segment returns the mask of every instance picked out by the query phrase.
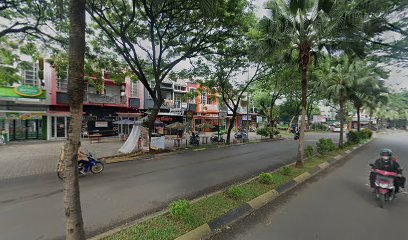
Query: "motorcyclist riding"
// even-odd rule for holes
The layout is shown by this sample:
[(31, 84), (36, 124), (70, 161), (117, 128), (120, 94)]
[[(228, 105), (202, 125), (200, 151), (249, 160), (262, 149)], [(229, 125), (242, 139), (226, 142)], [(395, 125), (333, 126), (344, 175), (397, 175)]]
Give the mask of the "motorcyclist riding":
[[(402, 174), (402, 170), (399, 165), (396, 158), (393, 158), (393, 154), (391, 150), (386, 148), (380, 151), (380, 158), (376, 160), (374, 164), (373, 163), (373, 168), (376, 169), (390, 172), (394, 172), (398, 174)], [(397, 193), (398, 192), (400, 187), (404, 188), (405, 181), (405, 177), (401, 175), (395, 179), (394, 183), (395, 187), (395, 192)], [(370, 176), (370, 185), (373, 189), (375, 186), (376, 173), (371, 171)]]

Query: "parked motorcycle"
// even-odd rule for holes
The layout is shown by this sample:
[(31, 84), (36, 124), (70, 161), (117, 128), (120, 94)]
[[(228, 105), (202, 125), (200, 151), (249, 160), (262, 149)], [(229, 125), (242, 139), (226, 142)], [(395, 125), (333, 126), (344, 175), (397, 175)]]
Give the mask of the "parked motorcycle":
[[(100, 161), (99, 161), (90, 153), (89, 152), (87, 156), (88, 160), (87, 163), (78, 163), (78, 170), (80, 174), (85, 174), (89, 172), (92, 172), (93, 174), (97, 174), (102, 172), (104, 169), (104, 164)], [(63, 177), (64, 171), (63, 163), (61, 160), (58, 164), (57, 169), (57, 175), (62, 181)]]
[(197, 134), (192, 133), (191, 137), (190, 135), (189, 144), (192, 145), (199, 146), (200, 138), (199, 140), (199, 135)]
[(246, 131), (245, 130), (241, 130), (237, 132), (234, 134), (234, 137), (237, 139), (247, 139), (248, 137), (248, 135)]
[(213, 144), (214, 142), (221, 143), (225, 143), (225, 138), (224, 140), (223, 136), (218, 137), (218, 136), (215, 135), (215, 136), (210, 137), (210, 140)]
[(392, 201), (395, 197), (396, 191), (395, 193), (395, 188), (394, 181), (398, 174), (394, 172), (391, 172), (375, 169), (373, 164), (369, 165), (373, 168), (372, 171), (376, 173), (375, 184), (375, 195), (378, 200), (379, 200), (379, 204), (381, 208), (384, 208), (385, 202), (388, 201)]

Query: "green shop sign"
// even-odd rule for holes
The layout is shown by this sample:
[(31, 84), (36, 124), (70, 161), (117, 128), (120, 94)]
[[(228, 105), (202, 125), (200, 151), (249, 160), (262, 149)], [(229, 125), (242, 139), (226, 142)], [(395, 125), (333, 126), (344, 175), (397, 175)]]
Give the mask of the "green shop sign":
[(37, 87), (36, 86), (22, 85), (14, 88), (14, 90), (18, 95), (26, 97), (36, 97), (41, 95), (43, 91)]

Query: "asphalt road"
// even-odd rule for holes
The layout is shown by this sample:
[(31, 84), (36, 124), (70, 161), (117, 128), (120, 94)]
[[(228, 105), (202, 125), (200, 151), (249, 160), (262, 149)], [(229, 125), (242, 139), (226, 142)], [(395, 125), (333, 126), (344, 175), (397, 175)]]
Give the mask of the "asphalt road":
[[(297, 142), (290, 140), (272, 142), (268, 142), (201, 151), (197, 151), (168, 156), (160, 159), (107, 165), (104, 172), (100, 174), (81, 177), (80, 182), (83, 215), (87, 234), (91, 235), (113, 226), (118, 225), (140, 216), (144, 213), (164, 208), (171, 200), (187, 197), (192, 197), (225, 186), (231, 182), (257, 174), (268, 169), (273, 169), (285, 164), (295, 161)], [(31, 176), (1, 180), (0, 185), (0, 239), (47, 239), (64, 238), (64, 228), (62, 183), (54, 173)], [(313, 144), (322, 134), (309, 134), (307, 144)], [(324, 134), (333, 138), (337, 138), (337, 134)]]
[(380, 149), (385, 147), (392, 148), (403, 168), (408, 169), (408, 133), (402, 133), (385, 135), (378, 135), (373, 142), (357, 151), (345, 162), (341, 163), (302, 185), (295, 190), (277, 199), (277, 201), (266, 206), (252, 215), (236, 223), (228, 230), (214, 237), (213, 240), (244, 239), (275, 240), (353, 240), (368, 239), (372, 240), (395, 239), (408, 239), (408, 232), (406, 226), (408, 219), (408, 195), (404, 192), (399, 194), (395, 200), (386, 205), (384, 209), (379, 208), (378, 204), (368, 186), (369, 163), (377, 157)]

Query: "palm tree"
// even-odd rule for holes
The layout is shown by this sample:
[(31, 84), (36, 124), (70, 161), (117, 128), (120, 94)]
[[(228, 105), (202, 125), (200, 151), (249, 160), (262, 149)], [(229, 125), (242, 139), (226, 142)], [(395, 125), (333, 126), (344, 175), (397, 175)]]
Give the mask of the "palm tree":
[(345, 118), (344, 107), (347, 100), (348, 94), (350, 90), (354, 68), (353, 62), (351, 62), (347, 55), (345, 55), (336, 59), (330, 59), (324, 63), (322, 74), (327, 78), (323, 86), (327, 94), (327, 97), (334, 102), (339, 104), (340, 116), (340, 126), (339, 147), (342, 147), (344, 143), (344, 127), (343, 129)]
[(357, 114), (357, 131), (360, 131), (361, 127), (360, 120), (361, 111), (364, 105), (365, 107), (375, 95), (381, 95), (380, 93), (385, 91), (381, 78), (381, 76), (379, 73), (380, 69), (373, 64), (369, 64), (364, 61), (356, 61), (355, 63), (352, 86), (351, 84), (352, 91), (349, 91), (349, 98), (353, 104)]
[[(275, 52), (279, 49), (290, 49), (290, 53), (298, 52), (299, 69), (301, 74), (301, 87), (302, 91), (301, 102), (302, 113), (301, 122), (301, 128), (298, 149), (298, 159), (296, 163), (296, 167), (303, 167), (304, 153), (304, 136), (307, 101), (307, 92), (308, 72), (311, 59), (315, 52), (314, 50), (326, 42), (335, 32), (342, 18), (331, 18), (330, 15), (335, 12), (337, 15), (340, 10), (336, 1), (330, 0), (272, 0), (267, 3), (267, 7), (271, 12), (271, 17), (262, 19), (260, 23), (260, 28), (263, 33), (263, 39), (264, 44), (269, 51)], [(264, 48), (262, 51), (267, 52)]]

